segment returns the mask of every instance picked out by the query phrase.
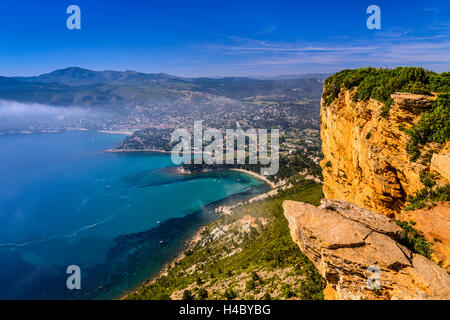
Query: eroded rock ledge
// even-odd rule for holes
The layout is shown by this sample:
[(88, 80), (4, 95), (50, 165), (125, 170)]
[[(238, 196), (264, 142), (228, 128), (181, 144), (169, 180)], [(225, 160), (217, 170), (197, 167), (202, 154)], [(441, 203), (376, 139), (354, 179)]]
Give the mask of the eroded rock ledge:
[[(425, 257), (415, 254), (397, 242), (401, 230), (391, 219), (342, 200), (323, 199), (320, 207), (293, 201), (287, 201), (283, 203), (284, 213), (289, 223), (290, 232), (293, 239), (314, 264), (328, 283), (328, 292), (332, 291), (338, 299), (450, 299), (450, 277), (447, 272)], [(367, 282), (368, 278), (371, 274), (368, 268), (375, 265), (380, 269), (381, 288), (377, 290), (368, 289)]]

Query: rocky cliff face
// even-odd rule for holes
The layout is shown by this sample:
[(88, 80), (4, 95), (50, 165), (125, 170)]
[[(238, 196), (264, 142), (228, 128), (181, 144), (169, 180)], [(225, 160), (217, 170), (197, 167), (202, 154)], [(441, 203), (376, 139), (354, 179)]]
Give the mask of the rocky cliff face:
[[(367, 86), (379, 80), (373, 79), (359, 92), (354, 85), (361, 73), (348, 74), (344, 72), (327, 82), (321, 109), (321, 132), (323, 159), (321, 163), (324, 179), (323, 190), (326, 198), (318, 208), (304, 203), (289, 201), (283, 202), (284, 214), (288, 221), (292, 238), (315, 265), (329, 284), (323, 294), (332, 299), (450, 299), (450, 277), (448, 272), (440, 267), (449, 268), (449, 243), (448, 231), (450, 220), (448, 203), (441, 203), (431, 210), (403, 211), (408, 196), (413, 196), (424, 188), (423, 175), (432, 172), (439, 187), (450, 183), (450, 142), (442, 144), (428, 142), (425, 146), (420, 146), (421, 157), (412, 162), (406, 148), (410, 138), (406, 133), (430, 108), (437, 96), (400, 93), (377, 95), (389, 103), (389, 95), (392, 101), (387, 117), (385, 103), (369, 98), (353, 99), (368, 92), (375, 97), (384, 84), (377, 84), (373, 91), (367, 90)], [(390, 218), (411, 221), (431, 244), (435, 242), (430, 255), (439, 265), (401, 245), (401, 228)], [(428, 189), (431, 182), (427, 182)]]
[(300, 248), (311, 260), (328, 283), (328, 287), (325, 291), (328, 298), (339, 299), (450, 299), (450, 277), (447, 272), (429, 260), (419, 255), (413, 253), (397, 242), (401, 229), (391, 220), (384, 216), (362, 208), (346, 201), (325, 199), (319, 208), (308, 204), (292, 201), (283, 202), (284, 214), (288, 221), (291, 235)]
[[(352, 100), (353, 93), (347, 90), (342, 90), (336, 99), (326, 106), (322, 100), (321, 119), (321, 131), (323, 159), (321, 163), (324, 179), (324, 193), (326, 197), (350, 201), (362, 207), (390, 216), (400, 211), (404, 207), (407, 196), (423, 188), (420, 178), (421, 171), (429, 169), (429, 164), (423, 164), (419, 162), (410, 162), (410, 157), (406, 151), (408, 137), (401, 128), (410, 128), (412, 124), (416, 123), (435, 97), (431, 96), (402, 93), (396, 93), (391, 96), (394, 102), (387, 118), (381, 116), (384, 104), (374, 99), (356, 102)], [(440, 168), (448, 174), (448, 169), (441, 163), (449, 160), (448, 155), (440, 155), (432, 162)], [(437, 147), (432, 145), (428, 149)]]

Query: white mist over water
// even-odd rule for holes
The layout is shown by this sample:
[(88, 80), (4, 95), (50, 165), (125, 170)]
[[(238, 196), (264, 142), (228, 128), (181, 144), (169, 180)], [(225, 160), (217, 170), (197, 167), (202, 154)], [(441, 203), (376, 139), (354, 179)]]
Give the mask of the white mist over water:
[(32, 117), (41, 116), (58, 118), (71, 117), (80, 117), (88, 115), (88, 111), (81, 108), (75, 107), (59, 107), (42, 104), (34, 103), (24, 103), (15, 101), (5, 100), (0, 99), (0, 117)]
[(113, 113), (102, 110), (96, 110), (78, 107), (69, 107), (57, 106), (35, 103), (26, 103), (0, 99), (0, 132), (7, 133), (19, 133), (23, 131), (36, 131), (63, 130), (67, 128), (80, 128), (87, 127), (91, 129), (97, 129), (106, 121), (117, 118)]

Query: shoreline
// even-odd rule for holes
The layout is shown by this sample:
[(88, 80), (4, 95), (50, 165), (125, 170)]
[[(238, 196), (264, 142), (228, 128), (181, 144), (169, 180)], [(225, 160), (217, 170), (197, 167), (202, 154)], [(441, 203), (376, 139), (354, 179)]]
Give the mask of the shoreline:
[(57, 133), (72, 132), (79, 131), (84, 132), (88, 131), (101, 133), (112, 134), (131, 136), (134, 133), (131, 131), (107, 130), (101, 130), (82, 128), (64, 128), (66, 129), (58, 130), (50, 130), (32, 131), (10, 132), (0, 132), (0, 135), (29, 135), (38, 134)]
[(264, 176), (252, 171), (242, 169), (232, 168), (228, 170), (231, 171), (235, 171), (244, 173), (252, 176), (256, 178), (265, 182), (266, 184), (270, 185), (272, 189), (273, 189), (277, 188), (276, 184), (269, 180)]
[[(204, 206), (202, 210), (212, 210), (212, 213), (216, 216), (214, 220), (218, 219), (223, 215), (230, 214), (222, 211), (225, 207), (231, 210), (244, 204), (247, 202), (251, 203), (251, 202), (259, 200), (278, 192), (278, 189), (276, 185), (265, 178), (253, 172), (241, 169), (229, 169), (228, 171), (236, 171), (250, 175), (263, 181), (266, 185), (270, 187), (270, 190), (257, 194), (255, 194), (251, 197), (247, 199), (238, 199), (248, 192), (247, 191), (231, 195), (223, 199), (216, 201)], [(144, 280), (136, 287), (117, 297), (118, 300), (124, 300), (131, 294), (136, 292), (144, 286), (152, 282), (165, 274), (167, 269), (175, 263), (185, 257), (185, 253), (192, 243), (196, 241), (206, 226), (211, 223), (211, 220), (198, 228), (191, 236), (184, 240), (184, 242), (182, 250), (164, 264), (159, 271), (149, 278)], [(225, 204), (226, 201), (232, 201), (233, 198), (238, 198), (234, 202)], [(176, 174), (193, 174), (191, 173), (178, 173)]]
[(129, 136), (133, 135), (133, 132), (131, 131), (127, 131), (111, 130), (97, 130), (97, 132), (110, 134), (114, 134), (125, 135)]
[[(256, 194), (245, 200), (241, 198), (234, 202), (225, 204), (226, 201), (229, 201), (235, 197), (239, 197), (240, 194), (245, 194), (246, 192), (235, 194), (223, 199), (204, 206), (202, 210), (211, 210), (215, 214), (217, 219), (222, 215), (232, 214), (234, 208), (241, 206), (247, 202), (249, 203), (260, 200), (275, 194), (278, 192), (278, 188), (276, 184), (269, 180), (264, 176), (252, 171), (236, 168), (232, 168), (225, 170), (212, 170), (207, 172), (232, 171), (246, 174), (261, 181), (270, 188), (269, 190)], [(157, 279), (165, 274), (167, 269), (175, 263), (185, 257), (185, 253), (192, 243), (196, 241), (204, 228), (207, 225), (212, 222), (208, 222), (201, 226), (188, 238), (184, 240), (183, 248), (171, 259), (166, 262), (154, 275), (142, 281), (139, 285), (117, 297), (117, 299), (122, 300), (126, 299), (131, 294), (136, 292), (141, 288)], [(144, 152), (164, 154), (171, 154), (171, 151), (160, 150), (156, 149), (110, 149), (103, 152), (118, 153), (131, 153)], [(191, 175), (196, 173), (180, 171), (181, 166), (177, 166), (176, 174), (183, 175)]]
[[(112, 148), (114, 149), (110, 149), (104, 150), (104, 152), (115, 153), (133, 153), (144, 152), (142, 153), (148, 152), (166, 154), (171, 154), (172, 152), (173, 151), (169, 151), (160, 149), (118, 149)], [(204, 152), (198, 152), (194, 151), (190, 153), (193, 154), (201, 154)]]
[(171, 152), (172, 151), (168, 151), (156, 149), (106, 149), (108, 150), (104, 150), (104, 152), (113, 153), (131, 153), (144, 152), (166, 154), (170, 154)]

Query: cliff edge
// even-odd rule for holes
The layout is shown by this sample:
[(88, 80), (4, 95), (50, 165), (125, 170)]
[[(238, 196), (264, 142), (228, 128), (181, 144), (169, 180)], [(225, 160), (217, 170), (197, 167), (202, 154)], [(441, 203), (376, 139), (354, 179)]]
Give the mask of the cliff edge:
[(369, 68), (341, 71), (326, 80), (321, 102), (321, 128), (322, 150), (324, 158), (321, 162), (324, 180), (324, 193), (326, 197), (350, 201), (360, 206), (392, 217), (404, 209), (409, 197), (413, 197), (425, 187), (424, 182), (427, 176), (439, 186), (449, 186), (450, 179), (450, 73), (437, 74), (420, 68), (404, 67), (390, 70)]
[[(354, 70), (344, 70), (328, 78), (325, 82), (321, 103), (321, 133), (323, 158), (321, 164), (324, 181), (323, 190), (325, 198), (319, 208), (299, 202), (287, 201), (283, 202), (284, 214), (288, 221), (292, 239), (311, 260), (328, 283), (324, 293), (326, 298), (337, 299), (450, 299), (450, 277), (447, 271), (450, 265), (449, 213), (450, 191), (450, 72), (438, 74), (421, 68), (402, 67), (394, 69), (365, 68)], [(437, 264), (426, 258), (433, 259)]]
[(323, 199), (320, 207), (294, 201), (283, 201), (284, 214), (288, 221), (292, 239), (308, 257), (328, 283), (325, 293), (326, 298), (349, 300), (370, 299), (450, 299), (450, 277), (447, 272), (423, 256), (413, 253), (398, 242), (401, 230), (393, 220), (345, 201), (327, 199)]
[[(327, 198), (334, 198), (350, 201), (360, 206), (389, 216), (393, 216), (404, 208), (408, 196), (412, 196), (424, 187), (421, 178), (421, 173), (430, 171), (430, 164), (423, 161), (412, 162), (407, 151), (407, 146), (409, 139), (406, 130), (419, 121), (422, 114), (429, 109), (435, 97), (433, 96), (404, 93), (397, 93), (390, 95), (393, 102), (389, 112), (389, 117), (382, 117), (384, 107), (383, 103), (373, 99), (355, 102), (353, 98), (354, 92), (343, 90), (334, 101), (327, 106), (322, 105), (321, 116), (321, 131), (323, 159), (321, 163), (324, 179), (324, 193)], [(446, 171), (450, 161), (450, 153), (446, 153), (436, 156), (443, 148), (436, 144), (431, 144), (423, 148), (422, 153), (429, 151), (436, 154), (433, 158), (434, 169), (443, 173), (441, 179), (443, 184), (448, 183)]]

